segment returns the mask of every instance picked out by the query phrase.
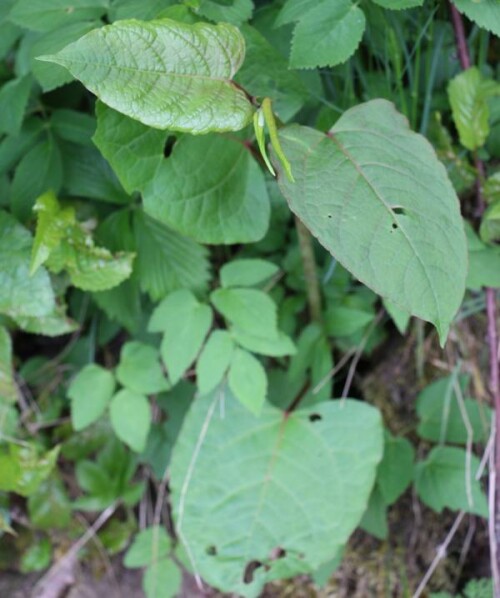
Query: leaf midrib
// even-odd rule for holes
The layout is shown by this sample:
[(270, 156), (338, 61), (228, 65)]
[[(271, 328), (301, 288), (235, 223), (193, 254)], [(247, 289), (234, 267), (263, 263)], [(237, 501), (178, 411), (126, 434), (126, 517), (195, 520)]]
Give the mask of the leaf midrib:
[(390, 205), (385, 200), (374, 185), (367, 176), (362, 168), (351, 155), (338, 138), (336, 132), (332, 131), (325, 136), (335, 143), (339, 149), (352, 165), (371, 190), (375, 196), (389, 213), (393, 221), (397, 224), (405, 239), (419, 263), (422, 271), (427, 281), (433, 297), (437, 316), (439, 321), (442, 322), (441, 313), (439, 307), (439, 302), (435, 290), (425, 266), (424, 262), (402, 224), (394, 213)]
[(225, 83), (244, 98), (243, 92), (238, 88), (230, 77), (219, 77), (207, 75), (183, 73), (179, 73), (136, 67), (132, 66), (118, 65), (110, 63), (106, 63), (69, 59), (64, 59), (60, 58), (56, 55), (48, 55), (47, 58), (53, 58), (58, 60), (43, 60), (41, 61), (55, 62), (61, 66), (68, 68), (69, 65), (81, 65), (95, 67), (103, 67), (119, 71), (119, 70), (136, 73), (160, 75), (166, 77), (174, 77), (192, 79), (198, 79)]

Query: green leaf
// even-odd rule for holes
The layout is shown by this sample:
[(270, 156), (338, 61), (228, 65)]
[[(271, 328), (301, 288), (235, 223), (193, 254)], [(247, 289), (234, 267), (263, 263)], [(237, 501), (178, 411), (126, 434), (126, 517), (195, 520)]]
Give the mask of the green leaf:
[(148, 20), (153, 18), (159, 14), (161, 10), (173, 3), (176, 0), (111, 0), (111, 5), (108, 14), (111, 21), (123, 20), (132, 18)]
[(256, 289), (234, 288), (220, 288), (211, 293), (210, 299), (215, 308), (231, 323), (231, 333), (236, 342), (248, 350), (266, 355), (277, 356), (289, 355), (295, 353), (295, 347), (291, 339), (277, 329), (277, 319), (276, 306), (271, 298), (264, 292)]
[(19, 317), (42, 317), (51, 313), (55, 306), (54, 295), (47, 272), (42, 267), (31, 277), (29, 273), (30, 267), (30, 257), (32, 246), (31, 234), (10, 215), (0, 210), (0, 312), (14, 318)]
[(245, 49), (243, 37), (236, 28), (228, 24), (212, 25), (203, 23), (187, 24), (166, 19), (155, 21), (122, 21), (94, 30), (56, 54), (39, 58), (64, 66), (91, 91), (110, 107), (145, 124), (156, 128), (199, 133), (241, 129), (251, 121), (254, 109), (244, 93), (231, 80), (243, 61)]
[(115, 111), (101, 102), (97, 102), (96, 108), (97, 126), (93, 141), (111, 165), (121, 183), (126, 191), (130, 194), (137, 190), (142, 191), (146, 185), (154, 176), (164, 158), (163, 152), (166, 139), (165, 133), (146, 126), (141, 123)]
[(75, 214), (73, 208), (61, 208), (53, 192), (48, 192), (37, 199), (34, 209), (37, 214), (37, 227), (32, 252), (32, 256), (30, 270), (32, 276), (48, 259), (53, 250), (57, 249), (66, 235), (69, 228), (75, 224)]
[(386, 100), (375, 100), (347, 110), (327, 135), (305, 127), (291, 126), (279, 131), (283, 148), (292, 165), (296, 183), (289, 182), (278, 163), (280, 186), (291, 208), (334, 257), (358, 279), (405, 311), (435, 324), (443, 343), (463, 297), (467, 267), (466, 242), (457, 198), (443, 168), (428, 142), (421, 136), (409, 131), (407, 122)]
[(168, 390), (169, 386), (161, 368), (159, 360), (159, 353), (157, 349), (149, 345), (136, 341), (132, 341), (123, 345), (120, 357), (120, 362), (116, 371), (116, 375), (119, 382), (129, 390), (146, 395)]
[(21, 158), (26, 154), (39, 139), (42, 133), (44, 126), (41, 120), (37, 118), (27, 118), (23, 125), (20, 134), (16, 136), (8, 136), (0, 141), (0, 175), (5, 174), (18, 163)]
[(497, 0), (453, 0), (453, 2), (460, 12), (464, 14), (470, 19), (479, 25), (479, 26), (500, 36), (500, 13), (498, 9), (498, 4)]
[(230, 365), (234, 349), (234, 343), (230, 334), (224, 330), (215, 330), (211, 334), (203, 348), (197, 361), (196, 368), (197, 384), (200, 394), (206, 394), (212, 391), (223, 379)]
[(147, 447), (141, 456), (141, 460), (149, 464), (152, 468), (156, 477), (161, 480), (170, 461), (172, 448), (175, 444), (183, 421), (192, 401), (195, 390), (194, 385), (187, 382), (181, 381), (171, 391), (157, 397), (157, 402), (163, 411), (166, 413), (167, 417), (161, 424), (153, 423), (148, 439)]
[[(346, 542), (365, 510), (383, 448), (382, 426), (379, 412), (366, 404), (350, 400), (326, 403), (287, 414), (266, 404), (259, 417), (254, 416), (228, 393), (223, 398), (218, 392), (196, 399), (186, 419), (174, 451), (171, 467), (172, 504), (177, 533), (190, 557), (191, 564), (207, 583), (221, 590), (245, 596), (257, 596), (266, 581), (313, 571)], [(245, 583), (247, 567), (255, 561), (264, 564), (253, 571), (253, 577)], [(279, 547), (283, 553), (282, 558), (273, 559), (272, 554)]]
[(128, 514), (128, 518), (124, 520), (112, 519), (98, 532), (97, 537), (102, 544), (109, 556), (113, 556), (123, 551), (129, 543), (131, 535), (136, 531), (136, 522), (134, 517), (130, 514)]
[(163, 558), (151, 564), (146, 570), (143, 579), (143, 588), (147, 598), (174, 598), (179, 595), (182, 583), (182, 574), (176, 563), (169, 558)]
[(481, 239), (487, 243), (494, 243), (500, 240), (500, 201), (497, 201), (488, 206), (482, 217), (480, 232)]
[(403, 336), (405, 334), (409, 324), (411, 316), (406, 312), (402, 310), (397, 306), (388, 300), (383, 300), (384, 307), (394, 323), (396, 327)]
[(263, 173), (246, 146), (238, 141), (218, 135), (211, 135), (199, 138), (188, 136), (183, 137), (175, 143), (171, 156), (162, 165), (144, 193), (144, 206), (147, 213), (177, 231), (203, 243), (231, 244), (258, 241), (264, 236), (268, 228), (270, 213), (269, 201)]
[(115, 388), (115, 381), (112, 373), (98, 365), (94, 364), (89, 364), (80, 370), (71, 383), (67, 393), (71, 401), (71, 416), (73, 428), (78, 432), (96, 421), (103, 415), (113, 395)]
[(225, 264), (220, 271), (220, 279), (223, 287), (250, 287), (258, 285), (265, 282), (273, 276), (279, 271), (279, 267), (273, 263), (262, 259), (250, 258), (233, 260)]
[(95, 291), (103, 291), (118, 285), (131, 275), (134, 254), (121, 252), (114, 255), (107, 249), (95, 246), (93, 239), (83, 224), (77, 223), (74, 208), (62, 208), (53, 192), (48, 192), (38, 198), (34, 208), (38, 216), (37, 229), (33, 248), (31, 272), (36, 272), (41, 264), (46, 263), (49, 269), (57, 274), (63, 270), (67, 271), (73, 285), (84, 290)]
[(72, 81), (72, 76), (66, 69), (59, 65), (40, 61), (35, 59), (40, 55), (58, 52), (68, 44), (73, 42), (100, 25), (100, 21), (79, 21), (50, 31), (35, 40), (30, 49), (29, 54), (30, 61), (29, 68), (45, 92), (50, 91)]
[(168, 555), (171, 549), (171, 540), (163, 527), (157, 526), (153, 526), (142, 530), (136, 535), (133, 542), (124, 557), (123, 563), (126, 568), (138, 568), (147, 566)]
[(172, 230), (150, 217), (142, 211), (136, 211), (134, 215), (134, 229), (137, 247), (141, 248), (136, 258), (136, 270), (141, 288), (144, 292), (148, 293), (154, 302), (162, 299), (171, 292), (180, 288), (184, 288), (194, 291), (200, 291), (205, 289), (210, 278), (210, 267), (207, 250), (191, 239), (187, 238)]
[(67, 529), (70, 524), (71, 518), (71, 506), (69, 498), (63, 483), (58, 477), (53, 476), (42, 482), (35, 492), (30, 495), (28, 499), (28, 510), (31, 523), (37, 528), (50, 530), (53, 529)]
[(124, 389), (118, 392), (111, 401), (110, 406), (110, 417), (112, 426), (117, 436), (134, 451), (139, 453), (144, 450), (151, 423), (151, 410), (149, 402), (147, 398), (141, 394)]
[(26, 497), (35, 492), (43, 481), (48, 477), (55, 466), (60, 448), (56, 447), (41, 455), (38, 448), (33, 445), (23, 444), (22, 446), (10, 444), (7, 452), (0, 453), (0, 470), (3, 474), (0, 478), (0, 490), (7, 492), (14, 492)]
[(355, 307), (338, 305), (328, 308), (325, 314), (325, 322), (326, 328), (329, 334), (335, 337), (349, 336), (366, 327), (374, 318), (374, 313)]
[(17, 316), (13, 318), (16, 324), (23, 330), (30, 333), (53, 337), (66, 334), (73, 332), (79, 328), (79, 324), (67, 316), (65, 306), (61, 305), (56, 305), (53, 311), (47, 315), (35, 317), (31, 316)]
[(421, 501), (440, 514), (445, 507), (454, 510), (460, 510), (486, 517), (488, 516), (488, 506), (486, 498), (481, 489), (480, 482), (474, 478), (480, 466), (479, 460), (474, 454), (470, 455), (470, 469), (467, 476), (466, 465), (468, 458), (465, 450), (452, 447), (439, 446), (432, 449), (426, 460), (417, 464), (415, 478), (416, 489)]
[(6, 403), (15, 404), (18, 399), (18, 392), (15, 380), (12, 359), (12, 342), (11, 337), (7, 330), (2, 326), (0, 326), (0, 405)]
[[(198, 5), (195, 9), (196, 13), (210, 20), (217, 22), (225, 22), (240, 26), (251, 18), (254, 6), (252, 0), (198, 0)], [(187, 0), (188, 3), (193, 0)]]
[(49, 31), (53, 29), (65, 26), (75, 22), (100, 18), (105, 12), (108, 4), (107, 0), (18, 0), (14, 5), (9, 15), (10, 20), (14, 23), (24, 28), (39, 31)]
[(313, 8), (318, 5), (316, 0), (286, 0), (277, 17), (274, 24), (276, 28), (294, 22), (299, 21), (301, 17)]
[(12, 135), (17, 135), (20, 131), (24, 117), (32, 85), (32, 78), (28, 75), (23, 77), (11, 80), (3, 85), (0, 89), (0, 133), (4, 133)]
[(53, 132), (61, 139), (82, 145), (92, 146), (92, 137), (96, 128), (96, 122), (95, 118), (87, 114), (73, 110), (67, 109), (57, 109), (52, 112), (50, 122)]
[(21, 573), (26, 574), (30, 572), (36, 572), (44, 570), (49, 566), (52, 559), (52, 545), (49, 539), (45, 537), (34, 541), (27, 549), (22, 556), (19, 569)]
[(100, 464), (85, 460), (81, 460), (77, 462), (75, 472), (78, 483), (81, 488), (90, 494), (96, 497), (101, 497), (111, 501), (112, 488), (111, 487), (111, 480), (107, 472)]
[(18, 432), (19, 422), (19, 414), (15, 406), (8, 404), (5, 402), (0, 402), (0, 443), (4, 442), (7, 439), (15, 437)]
[(63, 147), (64, 173), (64, 188), (71, 195), (95, 199), (121, 205), (130, 203), (131, 197), (124, 191), (110, 166), (97, 149), (72, 143), (65, 143)]
[(406, 9), (410, 8), (419, 7), (423, 6), (425, 0), (372, 0), (377, 4), (387, 9), (396, 10)]
[(448, 94), (454, 121), (459, 133), (460, 141), (464, 147), (472, 151), (476, 150), (484, 145), (490, 131), (489, 122), (490, 112), (487, 100), (494, 95), (500, 95), (500, 84), (494, 82), (485, 78), (477, 67), (472, 67), (456, 76), (448, 85)]
[(250, 351), (264, 355), (278, 357), (292, 355), (296, 352), (296, 348), (292, 340), (286, 335), (279, 330), (271, 335), (271, 331), (265, 336), (254, 335), (234, 326), (231, 329), (231, 333), (235, 341), (242, 347)]
[(61, 152), (54, 138), (52, 136), (33, 147), (23, 158), (15, 170), (11, 191), (11, 209), (15, 216), (23, 221), (28, 220), (32, 214), (32, 209), (37, 198), (44, 193), (50, 190), (57, 193), (62, 186), (63, 172)]
[(261, 363), (250, 353), (241, 349), (236, 349), (232, 357), (229, 369), (228, 378), (228, 385), (237, 400), (241, 402), (249, 411), (257, 416), (261, 411), (267, 395), (267, 375)]
[[(437, 442), (446, 442), (462, 444), (466, 444), (468, 440), (468, 434), (467, 427), (470, 426), (473, 442), (484, 442), (488, 441), (491, 418), (491, 410), (487, 405), (481, 404), (477, 401), (469, 398), (458, 397), (453, 376), (449, 376), (438, 380), (427, 386), (418, 396), (416, 406), (417, 413), (420, 421), (417, 430), (418, 434), (425, 439)], [(455, 381), (460, 385), (462, 396), (467, 385), (467, 378), (462, 376), (460, 381)], [(458, 402), (463, 401), (462, 408)]]
[(378, 486), (375, 486), (370, 497), (367, 508), (360, 523), (361, 528), (375, 537), (381, 540), (387, 539), (389, 531), (387, 521), (387, 504), (386, 504)]
[(170, 381), (173, 385), (177, 383), (198, 354), (212, 323), (212, 310), (208, 305), (199, 303), (195, 296), (187, 289), (181, 289), (171, 294), (160, 303), (153, 313), (149, 326), (150, 332), (163, 332), (164, 336), (161, 345), (161, 356), (167, 368)]
[(247, 25), (242, 28), (246, 44), (246, 59), (236, 77), (236, 81), (244, 88), (251, 90), (254, 95), (260, 97), (270, 97), (276, 112), (282, 121), (286, 122), (291, 118), (301, 109), (308, 99), (309, 93), (306, 87), (297, 73), (288, 69), (288, 60), (273, 46), (269, 43), (261, 33), (254, 28)]
[(487, 287), (500, 288), (500, 251), (493, 247), (486, 247), (482, 250), (469, 252), (469, 267), (467, 279), (467, 288), (473, 290), (478, 291), (483, 287)]
[(131, 333), (136, 334), (140, 328), (144, 317), (142, 310), (140, 291), (137, 284), (132, 280), (128, 279), (119, 285), (107, 291), (92, 293), (92, 297), (95, 302), (104, 312), (110, 320), (116, 321), (125, 327)]
[(223, 288), (214, 290), (210, 295), (210, 299), (215, 308), (232, 324), (239, 330), (251, 335), (266, 338), (274, 338), (278, 335), (276, 306), (273, 300), (264, 292), (256, 289), (236, 288)]
[(346, 61), (356, 50), (362, 38), (365, 28), (365, 19), (364, 14), (360, 8), (349, 0), (337, 0), (333, 3), (329, 0), (321, 0), (301, 16), (294, 32), (290, 57), (290, 67), (295, 68), (311, 68), (337, 65)]
[(377, 485), (380, 491), (381, 496), (386, 505), (392, 505), (403, 493), (412, 481), (415, 453), (412, 444), (405, 438), (392, 436), (387, 430), (385, 434), (384, 451), (383, 458), (379, 465), (377, 472)]

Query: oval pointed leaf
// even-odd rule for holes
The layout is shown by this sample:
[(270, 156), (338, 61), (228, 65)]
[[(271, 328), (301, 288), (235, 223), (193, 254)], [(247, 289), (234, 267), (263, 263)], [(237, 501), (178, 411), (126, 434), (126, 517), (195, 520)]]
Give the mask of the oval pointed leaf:
[(54, 55), (40, 57), (40, 59), (64, 66), (91, 91), (110, 107), (145, 124), (156, 128), (199, 133), (218, 131), (239, 130), (251, 121), (254, 110), (245, 93), (231, 81), (244, 59), (245, 49), (244, 39), (236, 28), (228, 24), (212, 25), (203, 23), (189, 24), (163, 19), (147, 22), (132, 20), (122, 21), (92, 31)]
[[(174, 450), (171, 467), (172, 502), (177, 532), (185, 547), (194, 569), (212, 586), (238, 595), (257, 596), (267, 580), (289, 577), (314, 570), (345, 543), (360, 520), (366, 507), (383, 449), (383, 435), (380, 415), (374, 407), (352, 400), (324, 402), (310, 410), (304, 409), (288, 414), (266, 404), (259, 417), (254, 416), (229, 393), (217, 390), (212, 394), (197, 398), (187, 416)], [(272, 557), (278, 550), (280, 558)]]
[(362, 282), (403, 310), (433, 323), (444, 343), (450, 325), (463, 297), (467, 267), (467, 252), (465, 235), (456, 195), (443, 167), (429, 143), (421, 136), (410, 131), (406, 119), (395, 111), (393, 105), (384, 100), (374, 100), (347, 111), (327, 135), (306, 127), (292, 126), (281, 130), (280, 137), (284, 151), (291, 163), (296, 182), (291, 184), (277, 161), (280, 186), (292, 209), (324, 246)]

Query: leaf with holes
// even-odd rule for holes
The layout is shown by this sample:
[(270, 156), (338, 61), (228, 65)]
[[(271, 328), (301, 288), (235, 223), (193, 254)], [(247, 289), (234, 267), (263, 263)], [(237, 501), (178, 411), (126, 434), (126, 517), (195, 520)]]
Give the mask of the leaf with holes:
[(295, 125), (282, 129), (279, 134), (284, 151), (291, 163), (296, 183), (290, 183), (279, 162), (275, 160), (281, 189), (293, 211), (338, 261), (363, 283), (404, 310), (434, 324), (443, 344), (463, 296), (467, 269), (467, 245), (457, 197), (443, 167), (429, 143), (421, 136), (410, 131), (406, 120), (386, 100), (375, 100), (347, 110), (327, 135), (312, 129)]
[(177, 532), (190, 558), (193, 568), (210, 584), (222, 590), (247, 596), (256, 596), (267, 581), (313, 571), (346, 542), (363, 515), (383, 450), (383, 433), (380, 415), (373, 407), (351, 400), (323, 403), (312, 410), (306, 409), (288, 414), (266, 404), (259, 417), (253, 415), (226, 391), (223, 396), (218, 391), (195, 400), (185, 421), (173, 454), (171, 468), (172, 501)]
[(244, 60), (245, 48), (243, 36), (235, 27), (228, 24), (212, 25), (204, 23), (189, 24), (164, 19), (146, 22), (131, 20), (121, 21), (92, 31), (56, 54), (38, 57), (43, 60), (64, 66), (91, 91), (110, 107), (151, 127), (196, 133), (236, 130), (241, 129), (251, 121), (254, 109), (246, 94), (231, 81)]

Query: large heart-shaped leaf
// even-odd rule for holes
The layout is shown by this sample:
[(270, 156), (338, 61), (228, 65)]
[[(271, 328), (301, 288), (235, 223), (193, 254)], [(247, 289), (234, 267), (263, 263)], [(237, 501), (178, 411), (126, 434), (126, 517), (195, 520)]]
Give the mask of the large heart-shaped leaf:
[(202, 137), (184, 136), (175, 143), (171, 156), (161, 164), (150, 184), (146, 186), (143, 193), (145, 212), (180, 233), (203, 243), (228, 244), (259, 241), (269, 229), (270, 205), (264, 177), (262, 171), (246, 146), (238, 141), (219, 135), (209, 135)]
[(280, 139), (285, 153), (291, 163), (296, 183), (290, 183), (277, 159), (280, 186), (292, 209), (324, 246), (362, 282), (405, 311), (434, 323), (443, 343), (463, 297), (467, 267), (467, 246), (457, 197), (443, 167), (431, 146), (423, 137), (410, 131), (406, 119), (386, 100), (373, 100), (347, 111), (326, 136), (317, 130), (294, 125), (281, 130)]
[(375, 477), (375, 472), (383, 450), (383, 434), (380, 414), (373, 407), (352, 400), (325, 402), (311, 410), (302, 410), (288, 414), (266, 404), (259, 417), (252, 415), (226, 391), (218, 390), (195, 401), (186, 419), (174, 451), (171, 469), (172, 500), (177, 530), (195, 570), (211, 585), (238, 595), (255, 596), (266, 581), (312, 571), (334, 554), (345, 542), (362, 517)]
[(239, 130), (250, 122), (254, 109), (246, 94), (231, 81), (244, 59), (245, 49), (244, 38), (235, 27), (225, 23), (217, 25), (201, 23), (189, 24), (163, 19), (149, 22), (125, 20), (92, 31), (56, 54), (40, 57), (40, 59), (62, 65), (110, 107), (147, 125), (157, 128), (199, 133), (218, 131)]

